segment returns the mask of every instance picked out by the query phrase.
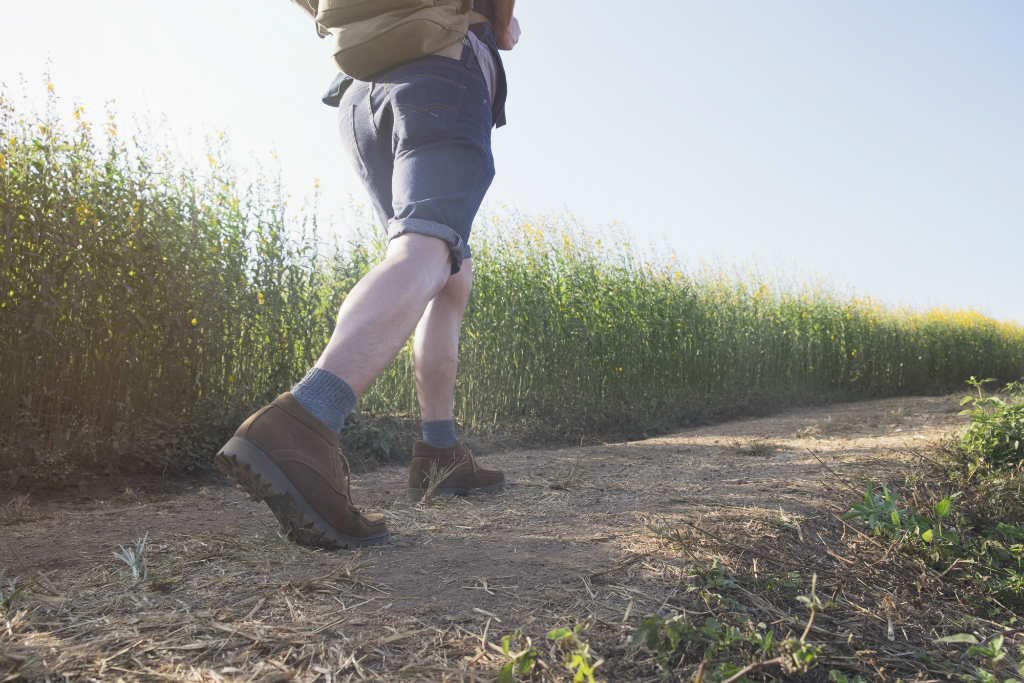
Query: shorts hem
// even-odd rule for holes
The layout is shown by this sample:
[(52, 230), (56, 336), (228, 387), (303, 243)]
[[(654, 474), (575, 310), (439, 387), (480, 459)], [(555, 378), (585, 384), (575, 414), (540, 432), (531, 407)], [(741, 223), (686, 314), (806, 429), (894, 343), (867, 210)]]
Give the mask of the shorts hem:
[(399, 236), (406, 234), (419, 234), (440, 239), (448, 245), (452, 257), (451, 275), (460, 271), (463, 259), (471, 257), (471, 251), (461, 236), (449, 226), (429, 220), (413, 218), (406, 218), (391, 221), (387, 231), (387, 237), (389, 242)]

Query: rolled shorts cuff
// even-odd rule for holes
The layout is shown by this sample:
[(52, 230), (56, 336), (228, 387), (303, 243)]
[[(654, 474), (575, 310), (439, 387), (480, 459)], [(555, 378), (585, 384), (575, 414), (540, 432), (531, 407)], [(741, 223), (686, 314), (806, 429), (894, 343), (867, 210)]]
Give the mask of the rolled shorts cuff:
[(452, 259), (451, 274), (459, 272), (463, 260), (471, 257), (471, 250), (460, 235), (453, 229), (443, 224), (423, 219), (411, 218), (392, 220), (388, 228), (387, 237), (389, 242), (399, 236), (405, 234), (418, 234), (438, 238), (445, 242), (449, 247)]

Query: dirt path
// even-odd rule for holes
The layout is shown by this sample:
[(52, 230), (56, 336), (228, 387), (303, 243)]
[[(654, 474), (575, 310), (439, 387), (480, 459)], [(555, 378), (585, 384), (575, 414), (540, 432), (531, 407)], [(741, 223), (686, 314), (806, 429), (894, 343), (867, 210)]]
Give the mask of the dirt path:
[[(426, 508), (405, 501), (405, 467), (389, 467), (355, 477), (356, 504), (387, 514), (394, 538), (392, 545), (359, 553), (312, 551), (281, 541), (272, 513), (227, 486), (196, 487), (178, 494), (41, 507), (30, 512), (36, 519), (0, 527), (0, 566), (10, 575), (45, 575), (20, 607), (26, 615), (0, 642), (0, 680), (6, 661), (33, 659), (20, 670), (28, 678), (58, 672), (71, 678), (230, 680), (341, 680), (366, 677), (446, 679), (475, 671), (489, 680), (502, 657), (495, 651), (501, 636), (519, 629), (534, 635), (591, 618), (606, 631), (594, 636), (606, 659), (623, 658), (626, 636), (644, 614), (672, 607), (692, 558), (649, 530), (649, 521), (662, 528), (699, 528), (732, 544), (742, 563), (807, 571), (807, 563), (842, 550), (821, 534), (838, 536), (833, 515), (847, 511), (852, 497), (844, 482), (861, 489), (864, 477), (899, 481), (901, 462), (914, 450), (928, 448), (960, 423), (954, 399), (904, 398), (792, 411), (768, 418), (741, 420), (641, 442), (549, 451), (512, 452), (481, 459), (504, 469), (510, 485), (498, 495), (441, 500)], [(148, 583), (131, 587), (118, 573), (127, 568), (111, 553), (148, 533)]]

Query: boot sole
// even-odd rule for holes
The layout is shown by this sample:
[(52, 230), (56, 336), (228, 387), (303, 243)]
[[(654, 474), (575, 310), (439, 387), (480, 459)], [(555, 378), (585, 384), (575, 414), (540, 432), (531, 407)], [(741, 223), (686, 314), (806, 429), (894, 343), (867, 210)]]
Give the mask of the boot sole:
[(254, 502), (265, 502), (280, 522), (288, 538), (302, 545), (332, 549), (341, 548), (354, 548), (384, 545), (390, 541), (390, 531), (374, 536), (363, 538), (352, 537), (340, 532), (322, 518), (267, 455), (254, 443), (240, 437), (234, 437), (215, 455), (215, 463), (218, 469)]
[[(486, 493), (497, 491), (505, 487), (507, 481), (503, 480), (499, 483), (483, 487), (473, 488), (436, 488), (434, 494), (435, 496), (446, 495), (462, 496), (467, 495), (471, 492)], [(409, 500), (413, 502), (419, 502), (426, 493), (426, 489), (410, 488), (407, 491)]]

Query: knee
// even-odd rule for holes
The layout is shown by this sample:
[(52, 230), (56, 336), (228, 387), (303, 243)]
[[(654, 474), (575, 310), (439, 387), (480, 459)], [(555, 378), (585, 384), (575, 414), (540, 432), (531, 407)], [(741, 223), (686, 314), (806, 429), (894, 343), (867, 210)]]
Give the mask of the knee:
[(451, 269), (451, 254), (448, 245), (440, 239), (416, 234), (405, 234), (394, 238), (389, 244), (385, 261), (397, 268), (432, 298), (442, 291), (448, 283)]
[(462, 266), (459, 272), (449, 277), (444, 287), (438, 295), (446, 299), (452, 304), (463, 308), (467, 305), (472, 288), (473, 276), (472, 263), (470, 259), (463, 260)]

